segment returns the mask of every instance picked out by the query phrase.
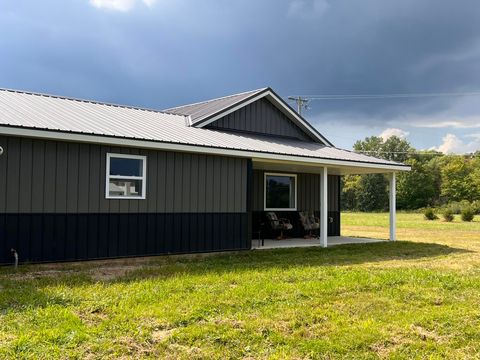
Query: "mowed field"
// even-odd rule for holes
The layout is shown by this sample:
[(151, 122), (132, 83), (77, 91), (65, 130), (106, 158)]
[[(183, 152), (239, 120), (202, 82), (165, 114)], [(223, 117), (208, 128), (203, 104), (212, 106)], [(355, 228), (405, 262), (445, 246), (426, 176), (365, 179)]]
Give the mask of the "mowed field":
[[(398, 242), (348, 245), (334, 247), (251, 251), (204, 256), (164, 257), (69, 264), (23, 266), (16, 272), (6, 267), (0, 268), (0, 358), (82, 358), (263, 359), (371, 359), (382, 358), (405, 359), (480, 359), (480, 221), (444, 223), (440, 220), (427, 223), (420, 214), (399, 214), (398, 219)], [(388, 233), (388, 214), (342, 213), (342, 235), (386, 238)]]

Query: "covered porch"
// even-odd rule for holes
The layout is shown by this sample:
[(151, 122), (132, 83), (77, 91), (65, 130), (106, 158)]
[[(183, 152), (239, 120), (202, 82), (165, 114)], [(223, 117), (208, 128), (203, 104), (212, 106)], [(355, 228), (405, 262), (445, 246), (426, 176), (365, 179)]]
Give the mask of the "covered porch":
[[(307, 247), (311, 247), (322, 246), (317, 238), (290, 238), (282, 240), (266, 239), (252, 239), (252, 249), (265, 249), (286, 248)], [(328, 246), (342, 245), (349, 244), (364, 244), (380, 242), (384, 242), (387, 240), (380, 239), (366, 238), (339, 236), (328, 236)]]
[[(253, 159), (252, 168), (254, 174), (252, 207), (252, 249), (264, 249), (319, 246), (323, 247), (346, 244), (374, 243), (386, 240), (356, 237), (347, 237), (341, 236), (340, 229), (341, 216), (340, 211), (340, 178), (342, 175), (384, 173), (389, 180), (389, 241), (396, 241), (396, 172), (408, 170), (403, 166), (361, 162), (337, 162), (333, 160), (327, 160), (320, 162), (316, 159), (312, 159), (312, 163), (275, 160)], [(309, 235), (308, 230), (298, 229), (303, 225), (297, 220), (291, 221), (296, 213), (298, 219), (302, 213), (311, 213), (311, 221), (315, 221), (316, 230), (310, 233), (311, 237), (301, 235)], [(283, 231), (274, 228), (269, 218), (272, 212), (282, 221), (288, 222), (289, 226)], [(284, 187), (283, 201), (277, 201), (270, 199), (278, 194), (278, 188)], [(309, 181), (299, 181), (309, 177)], [(275, 237), (284, 237), (280, 241)], [(273, 191), (269, 188), (273, 185)]]

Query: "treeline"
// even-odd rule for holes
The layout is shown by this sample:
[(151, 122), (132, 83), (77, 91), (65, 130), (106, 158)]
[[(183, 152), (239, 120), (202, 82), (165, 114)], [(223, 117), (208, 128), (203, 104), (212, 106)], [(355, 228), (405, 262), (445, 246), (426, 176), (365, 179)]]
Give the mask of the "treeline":
[[(471, 203), (480, 201), (480, 151), (467, 155), (446, 155), (442, 153), (433, 151), (418, 151), (412, 147), (408, 141), (394, 136), (385, 141), (381, 137), (372, 136), (356, 142), (354, 146), (354, 151), (381, 158), (400, 162), (411, 165), (412, 171), (397, 173), (397, 209), (411, 210), (427, 207), (438, 207), (455, 202), (467, 202)], [(366, 175), (350, 175), (342, 178), (342, 206), (343, 210), (380, 211), (388, 209), (388, 179), (382, 174), (370, 174)]]

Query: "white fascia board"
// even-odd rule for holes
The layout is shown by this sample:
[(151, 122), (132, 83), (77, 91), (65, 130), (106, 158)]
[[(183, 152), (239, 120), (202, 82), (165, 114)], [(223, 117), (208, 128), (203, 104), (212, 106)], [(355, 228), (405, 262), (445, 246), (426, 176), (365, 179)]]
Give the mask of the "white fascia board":
[(306, 165), (306, 164), (322, 166), (334, 166), (346, 168), (357, 169), (359, 168), (384, 170), (385, 172), (408, 171), (412, 170), (409, 166), (399, 165), (382, 164), (362, 162), (321, 158), (296, 156), (277, 154), (252, 153), (252, 160), (255, 161), (267, 163), (278, 164), (282, 163), (283, 164), (288, 163), (294, 165)]
[(351, 168), (360, 168), (385, 170), (385, 172), (404, 171), (409, 171), (410, 167), (401, 165), (381, 164), (332, 159), (316, 157), (308, 157), (282, 154), (278, 153), (267, 153), (227, 148), (219, 148), (204, 146), (164, 142), (94, 135), (55, 131), (20, 128), (16, 127), (0, 126), (0, 134), (5, 135), (63, 141), (100, 144), (106, 145), (121, 146), (149, 149), (220, 155), (236, 157), (249, 158), (255, 161), (262, 161), (275, 163), (309, 164), (321, 166), (335, 166)]
[(221, 110), (217, 115), (203, 122), (203, 119), (199, 119), (193, 125), (191, 121), (190, 122), (191, 125), (201, 128), (223, 117), (248, 105), (262, 98), (269, 96), (273, 99), (276, 105), (287, 111), (290, 115), (294, 117), (296, 121), (304, 127), (309, 133), (311, 135), (326, 145), (332, 144), (330, 142), (313, 129), (311, 125), (306, 122), (292, 109), (288, 106), (285, 106), (283, 102), (270, 90), (261, 93), (258, 95), (236, 106), (225, 111)]

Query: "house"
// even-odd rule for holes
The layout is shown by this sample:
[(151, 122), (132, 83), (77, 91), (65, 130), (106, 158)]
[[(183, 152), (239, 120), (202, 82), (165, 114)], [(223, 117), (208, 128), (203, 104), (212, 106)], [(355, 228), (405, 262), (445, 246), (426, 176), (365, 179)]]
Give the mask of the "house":
[(0, 93), (0, 263), (12, 262), (11, 248), (18, 252), (21, 261), (41, 262), (92, 259), (177, 253), (188, 253), (251, 249), (254, 233), (258, 230), (265, 211), (271, 210), (283, 217), (292, 217), (298, 210), (315, 211), (320, 217), (320, 244), (327, 247), (328, 235), (340, 235), (339, 179), (344, 174), (387, 173), (391, 178), (391, 239), (395, 239), (395, 172), (408, 170), (409, 166), (351, 152), (337, 148), (268, 87), (198, 103), (168, 109), (161, 111), (4, 89)]

